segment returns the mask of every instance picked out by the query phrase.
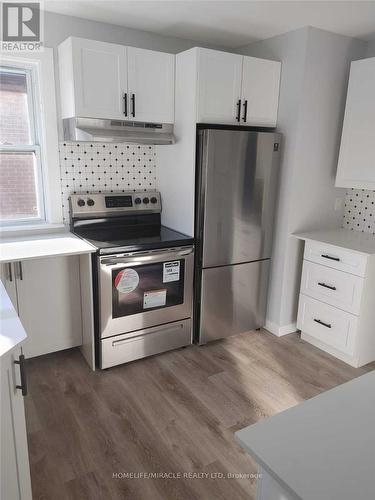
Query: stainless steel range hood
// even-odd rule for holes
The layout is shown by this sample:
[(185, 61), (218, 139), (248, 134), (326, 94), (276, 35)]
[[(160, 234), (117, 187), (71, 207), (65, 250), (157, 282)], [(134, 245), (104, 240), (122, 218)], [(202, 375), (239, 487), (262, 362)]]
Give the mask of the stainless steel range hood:
[(98, 119), (79, 117), (68, 118), (63, 120), (64, 139), (68, 141), (93, 142), (112, 142), (117, 143), (124, 142), (136, 144), (149, 144), (162, 145), (173, 144), (175, 140), (173, 133), (173, 124), (167, 124), (136, 122), (104, 119)]

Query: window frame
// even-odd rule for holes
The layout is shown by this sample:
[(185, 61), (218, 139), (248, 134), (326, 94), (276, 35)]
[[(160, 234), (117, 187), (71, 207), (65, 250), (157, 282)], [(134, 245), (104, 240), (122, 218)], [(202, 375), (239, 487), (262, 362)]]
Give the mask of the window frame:
[(35, 63), (26, 63), (20, 64), (16, 62), (12, 63), (0, 64), (0, 70), (5, 70), (14, 73), (26, 74), (27, 102), (28, 107), (31, 144), (0, 145), (0, 153), (35, 153), (35, 172), (34, 170), (36, 189), (36, 195), (38, 210), (38, 216), (12, 219), (0, 219), (0, 225), (4, 227), (46, 223), (46, 217), (43, 173), (44, 167), (43, 165), (41, 151), (43, 147), (41, 143), (41, 110), (38, 104), (39, 100), (37, 97), (39, 86), (38, 76)]
[(31, 66), (35, 72), (37, 84), (33, 90), (33, 96), (40, 111), (37, 117), (40, 146), (40, 163), (42, 167), (42, 182), (45, 216), (44, 220), (32, 218), (18, 223), (14, 220), (8, 225), (0, 224), (1, 233), (5, 234), (20, 233), (30, 230), (53, 230), (64, 228), (63, 219), (60, 172), (58, 130), (60, 131), (57, 119), (57, 110), (55, 80), (55, 71), (53, 49), (44, 46), (42, 51), (30, 53), (11, 53), (0, 52), (1, 66), (26, 68)]

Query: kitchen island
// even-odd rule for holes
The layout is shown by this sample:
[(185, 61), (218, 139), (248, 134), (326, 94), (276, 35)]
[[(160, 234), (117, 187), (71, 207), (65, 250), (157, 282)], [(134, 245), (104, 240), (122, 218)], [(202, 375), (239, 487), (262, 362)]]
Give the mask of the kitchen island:
[(236, 432), (235, 437), (237, 441), (258, 463), (261, 476), (258, 480), (257, 500), (292, 500), (296, 499), (311, 500), (369, 500), (375, 496), (375, 372), (371, 372), (317, 396), (293, 408)]

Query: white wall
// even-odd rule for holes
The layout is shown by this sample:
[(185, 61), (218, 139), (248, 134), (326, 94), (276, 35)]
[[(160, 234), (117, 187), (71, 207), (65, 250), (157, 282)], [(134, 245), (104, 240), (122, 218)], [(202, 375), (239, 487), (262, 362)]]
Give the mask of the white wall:
[[(140, 30), (74, 17), (48, 12), (44, 12), (44, 42), (46, 46), (55, 48), (69, 36), (73, 36), (120, 44), (161, 51), (175, 53), (188, 49), (197, 45), (197, 43), (193, 41), (174, 37), (164, 36)], [(208, 44), (202, 46), (216, 48)]]
[(367, 47), (366, 53), (366, 57), (374, 57), (375, 55), (375, 40), (368, 42)]
[(334, 187), (334, 181), (345, 101), (350, 61), (362, 57), (366, 49), (364, 42), (313, 28), (305, 28), (250, 45), (240, 49), (240, 53), (282, 61), (282, 68), (278, 128), (283, 134), (283, 155), (281, 165), (280, 191), (276, 216), (273, 257), (267, 317), (267, 326), (276, 334), (288, 333), (294, 330), (296, 317), (301, 266), (302, 245), (290, 235), (295, 232), (317, 228), (340, 227), (344, 208), (334, 211), (335, 199), (344, 196), (344, 191)]

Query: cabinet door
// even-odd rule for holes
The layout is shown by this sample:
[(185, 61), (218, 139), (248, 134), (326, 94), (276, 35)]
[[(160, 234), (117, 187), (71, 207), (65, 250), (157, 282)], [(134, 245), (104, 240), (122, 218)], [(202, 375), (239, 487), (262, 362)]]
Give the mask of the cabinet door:
[(32, 497), (29, 464), (23, 395), (20, 390), (15, 387), (20, 384), (19, 370), (18, 366), (14, 364), (15, 359), (18, 359), (20, 352), (19, 346), (8, 353), (0, 359), (0, 380), (1, 396), (0, 417), (1, 427), (0, 431), (1, 469), (1, 478), (0, 483), (1, 487), (0, 498), (12, 500), (31, 500)]
[(125, 119), (125, 109), (124, 96), (127, 91), (126, 47), (119, 45), (76, 38), (72, 38), (73, 72), (75, 100), (75, 116), (109, 119)]
[(24, 345), (24, 352), (26, 357), (32, 357), (80, 345), (82, 344), (82, 333), (79, 270), (79, 256), (71, 256), (22, 261), (22, 273), (17, 272), (17, 288), (20, 319), (29, 336)]
[[(139, 121), (143, 121), (165, 123), (174, 123), (174, 79), (175, 55), (130, 47), (127, 48), (128, 64), (128, 85), (130, 102), (129, 107), (130, 118)], [(131, 100), (134, 94), (135, 101)]]
[(375, 135), (375, 57), (371, 58), (352, 62), (351, 67), (344, 120), (336, 181), (336, 186), (341, 187), (375, 190), (375, 157), (374, 153)]
[(15, 273), (14, 269), (15, 263), (6, 263), (4, 264), (0, 264), (0, 278), (3, 284), (14, 307), (17, 312), (18, 310), (16, 280)]
[(241, 87), (242, 65), (243, 56), (229, 53), (205, 49), (198, 49), (198, 100), (197, 123), (230, 124), (234, 124), (238, 123), (236, 119), (238, 111), (237, 104), (240, 98), (241, 92)]
[(245, 56), (243, 62), (242, 89), (242, 103), (241, 124), (260, 126), (276, 126), (277, 120), (281, 64), (278, 62)]

